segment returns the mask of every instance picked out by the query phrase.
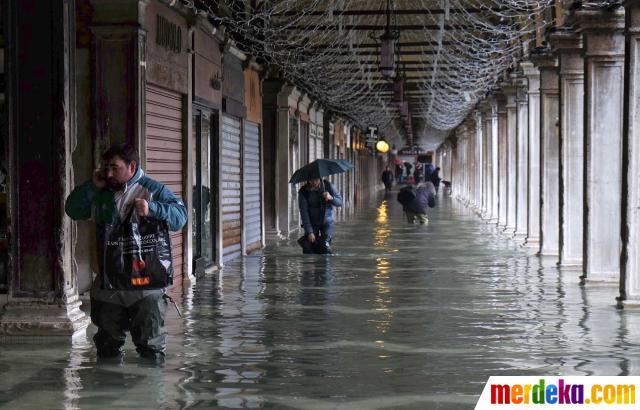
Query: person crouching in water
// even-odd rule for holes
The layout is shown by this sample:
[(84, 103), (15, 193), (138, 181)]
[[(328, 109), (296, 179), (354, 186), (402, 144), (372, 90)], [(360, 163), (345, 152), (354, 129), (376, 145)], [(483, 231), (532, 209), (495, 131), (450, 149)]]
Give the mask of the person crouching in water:
[(403, 188), (400, 191), (397, 198), (399, 202), (403, 205), (403, 209), (409, 223), (413, 224), (416, 220), (422, 224), (426, 224), (428, 220), (426, 212), (427, 207), (433, 208), (436, 204), (435, 195), (435, 186), (430, 182), (421, 183), (414, 187), (410, 185)]
[(298, 192), (298, 197), (300, 213), (302, 224), (307, 241), (311, 246), (303, 246), (303, 253), (333, 253), (331, 246), (331, 242), (334, 230), (333, 225), (333, 207), (340, 207), (342, 204), (342, 199), (340, 195), (327, 180), (317, 179), (309, 180)]

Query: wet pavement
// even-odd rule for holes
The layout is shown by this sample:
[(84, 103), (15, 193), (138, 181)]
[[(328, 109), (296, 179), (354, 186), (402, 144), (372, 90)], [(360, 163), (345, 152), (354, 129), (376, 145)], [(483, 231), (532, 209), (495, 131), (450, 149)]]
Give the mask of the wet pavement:
[(302, 255), (293, 238), (266, 249), (263, 254), (246, 257), (227, 265), (219, 282), (216, 276), (205, 277), (178, 297), (185, 318), (181, 319), (170, 309), (168, 316), (170, 334), (167, 361), (160, 366), (138, 358), (129, 339), (124, 362), (97, 363), (94, 349), (87, 339), (78, 340), (71, 349), (66, 343), (0, 345), (0, 408), (77, 409), (134, 408), (407, 409), (472, 409), (489, 375), (640, 375), (640, 310), (615, 310), (615, 285), (579, 285), (578, 272), (559, 272), (553, 263), (528, 254), (456, 201), (443, 197), (426, 225), (407, 225), (394, 196), (378, 196), (362, 207), (356, 218), (338, 224), (334, 241), (335, 255)]

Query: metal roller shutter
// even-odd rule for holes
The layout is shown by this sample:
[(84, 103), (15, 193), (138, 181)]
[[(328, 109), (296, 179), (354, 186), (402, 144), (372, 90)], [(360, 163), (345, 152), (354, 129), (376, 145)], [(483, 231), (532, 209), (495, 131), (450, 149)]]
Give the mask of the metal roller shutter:
[(259, 125), (251, 122), (245, 122), (244, 165), (243, 182), (244, 202), (243, 200), (246, 252), (248, 253), (261, 248), (262, 240), (261, 197), (261, 187), (260, 183), (261, 179), (260, 144), (260, 130)]
[[(146, 172), (152, 178), (162, 183), (177, 196), (182, 199), (184, 190), (183, 169), (183, 129), (182, 96), (178, 93), (147, 84), (146, 89)], [(173, 282), (180, 283), (183, 271), (183, 230), (171, 234), (173, 264), (175, 277)]]
[(241, 188), (241, 125), (239, 119), (225, 115), (223, 115), (222, 134), (222, 156), (221, 160), (222, 170), (222, 210), (223, 216), (222, 220), (223, 228), (223, 263), (241, 255)]

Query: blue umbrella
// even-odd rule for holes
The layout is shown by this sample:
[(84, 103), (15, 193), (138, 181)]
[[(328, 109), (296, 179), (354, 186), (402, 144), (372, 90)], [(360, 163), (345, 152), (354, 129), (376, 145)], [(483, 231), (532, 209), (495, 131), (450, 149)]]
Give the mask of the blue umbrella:
[(303, 182), (315, 179), (319, 179), (331, 175), (345, 172), (353, 169), (354, 168), (352, 164), (345, 160), (337, 159), (318, 159), (297, 170), (290, 179), (289, 183), (296, 183)]

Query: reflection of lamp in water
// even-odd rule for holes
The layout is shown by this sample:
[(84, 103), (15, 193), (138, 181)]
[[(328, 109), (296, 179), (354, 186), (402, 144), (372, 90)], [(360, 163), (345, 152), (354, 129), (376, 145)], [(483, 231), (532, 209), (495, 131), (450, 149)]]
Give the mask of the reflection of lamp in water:
[(389, 150), (389, 146), (387, 142), (382, 139), (376, 143), (376, 150), (381, 153), (387, 153)]
[(387, 220), (387, 202), (385, 199), (376, 210), (377, 211), (377, 215), (376, 222), (377, 222), (381, 224), (386, 224)]

